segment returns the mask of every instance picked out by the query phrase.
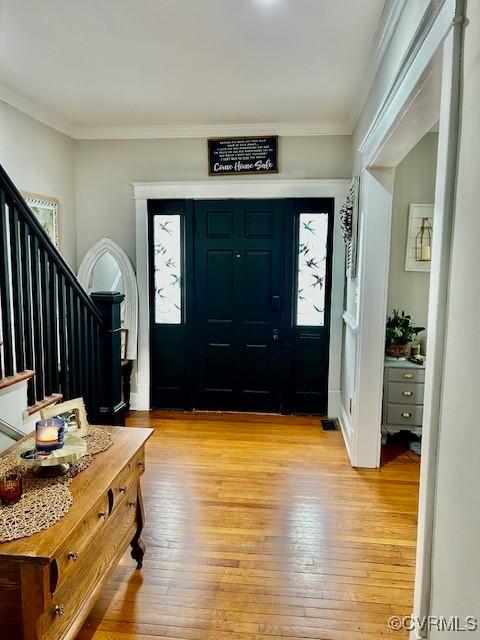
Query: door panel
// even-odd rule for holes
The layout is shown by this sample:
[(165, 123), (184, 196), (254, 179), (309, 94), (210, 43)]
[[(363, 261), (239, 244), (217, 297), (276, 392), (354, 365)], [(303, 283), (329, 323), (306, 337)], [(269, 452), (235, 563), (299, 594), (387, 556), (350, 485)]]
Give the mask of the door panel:
[(282, 201), (200, 201), (195, 203), (196, 234), (195, 239), (195, 299), (196, 303), (195, 336), (196, 369), (195, 406), (199, 408), (280, 411), (280, 385), (279, 364), (282, 352), (283, 314), (280, 304), (275, 310), (272, 305), (273, 296), (282, 299), (284, 284), (284, 266), (281, 259), (284, 240), (284, 206)]

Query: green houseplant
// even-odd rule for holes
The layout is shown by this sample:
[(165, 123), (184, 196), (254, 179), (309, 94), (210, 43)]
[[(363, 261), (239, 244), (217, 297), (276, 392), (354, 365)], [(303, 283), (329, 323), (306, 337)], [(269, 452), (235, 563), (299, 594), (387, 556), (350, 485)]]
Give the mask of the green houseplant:
[(394, 308), (391, 316), (388, 316), (386, 324), (386, 354), (391, 357), (398, 358), (405, 358), (407, 354), (408, 344), (415, 338), (415, 332), (411, 322), (411, 315), (406, 315), (403, 310), (400, 312)]

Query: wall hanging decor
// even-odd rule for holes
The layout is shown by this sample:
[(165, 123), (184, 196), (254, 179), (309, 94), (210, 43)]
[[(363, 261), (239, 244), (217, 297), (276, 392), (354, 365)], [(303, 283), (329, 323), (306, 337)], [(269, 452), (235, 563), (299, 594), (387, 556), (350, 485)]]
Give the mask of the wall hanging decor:
[(405, 270), (410, 271), (429, 272), (431, 263), (433, 232), (434, 204), (418, 204), (412, 203), (409, 207), (409, 213), (407, 237), (405, 265)]
[(208, 168), (210, 176), (268, 173), (278, 173), (278, 136), (215, 138), (208, 139)]
[(360, 178), (358, 176), (353, 178), (350, 184), (346, 200), (340, 211), (340, 226), (346, 249), (346, 274), (348, 278), (356, 278), (357, 246), (358, 214), (359, 200)]
[(59, 203), (58, 199), (33, 193), (25, 192), (21, 193), (33, 213), (38, 220), (47, 235), (55, 247), (59, 248)]

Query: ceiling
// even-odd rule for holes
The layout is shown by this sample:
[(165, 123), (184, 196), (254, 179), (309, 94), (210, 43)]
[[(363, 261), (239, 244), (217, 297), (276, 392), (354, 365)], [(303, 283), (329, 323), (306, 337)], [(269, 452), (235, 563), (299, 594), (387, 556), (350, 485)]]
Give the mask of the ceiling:
[(319, 133), (350, 133), (358, 110), (359, 95), (365, 97), (365, 87), (385, 0), (41, 0), (0, 0), (0, 82), (3, 86), (0, 98), (77, 137), (95, 137), (96, 132), (125, 128), (132, 132), (150, 127), (179, 127), (271, 124), (302, 128), (316, 127)]

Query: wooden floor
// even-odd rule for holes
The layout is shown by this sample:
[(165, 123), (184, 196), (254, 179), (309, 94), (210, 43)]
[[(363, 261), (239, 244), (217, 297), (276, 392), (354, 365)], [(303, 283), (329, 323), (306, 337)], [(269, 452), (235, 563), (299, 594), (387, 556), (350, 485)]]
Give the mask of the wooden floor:
[(127, 424), (157, 428), (147, 447), (147, 469), (143, 482), (147, 520), (144, 538), (147, 548), (143, 571), (137, 571), (127, 555), (107, 585), (77, 640), (183, 639), (188, 640), (265, 640), (273, 638), (343, 640), (368, 640), (391, 634), (387, 628), (388, 616), (409, 614), (412, 608), (419, 460), (414, 454), (403, 454), (377, 470), (355, 470), (350, 468), (340, 432), (323, 432), (317, 418), (241, 415), (132, 413)]

